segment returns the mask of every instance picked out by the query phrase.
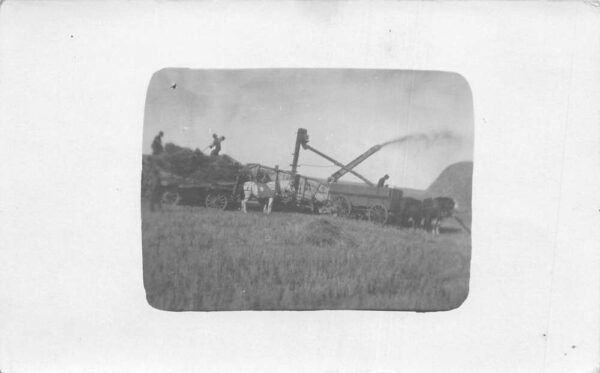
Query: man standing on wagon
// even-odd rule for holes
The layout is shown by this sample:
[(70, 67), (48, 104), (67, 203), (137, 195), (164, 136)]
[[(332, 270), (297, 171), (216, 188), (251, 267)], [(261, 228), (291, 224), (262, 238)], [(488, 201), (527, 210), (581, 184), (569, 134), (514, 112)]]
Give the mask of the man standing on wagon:
[(389, 178), (389, 175), (385, 174), (382, 178), (379, 179), (377, 186), (379, 188), (386, 186), (385, 183)]

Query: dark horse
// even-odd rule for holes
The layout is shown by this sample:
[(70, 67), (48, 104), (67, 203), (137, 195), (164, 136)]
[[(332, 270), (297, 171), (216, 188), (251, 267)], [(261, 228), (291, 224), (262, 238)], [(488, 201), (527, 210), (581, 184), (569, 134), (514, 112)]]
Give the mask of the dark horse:
[(410, 227), (417, 230), (421, 225), (423, 216), (423, 212), (422, 201), (414, 198), (408, 197), (403, 197), (400, 202), (400, 209), (401, 213), (399, 222), (401, 226), (406, 227)]
[(423, 201), (422, 206), (422, 224), (425, 229), (434, 234), (439, 234), (439, 228), (443, 219), (453, 216), (453, 212), (457, 207), (457, 203), (452, 198), (446, 197), (438, 197), (434, 198), (428, 198)]

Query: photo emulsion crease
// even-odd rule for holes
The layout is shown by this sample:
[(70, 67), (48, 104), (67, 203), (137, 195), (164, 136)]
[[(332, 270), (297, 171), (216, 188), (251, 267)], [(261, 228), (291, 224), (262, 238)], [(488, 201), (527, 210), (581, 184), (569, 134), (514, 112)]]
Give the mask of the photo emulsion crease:
[(470, 282), (473, 154), (473, 101), (469, 84), (459, 73), (435, 71), (357, 69), (255, 69), (219, 70), (164, 68), (150, 77), (146, 100), (143, 137), (143, 165), (141, 174), (143, 275), (147, 301), (154, 308), (171, 311), (292, 310), (337, 310), (446, 311), (458, 308), (468, 296)]

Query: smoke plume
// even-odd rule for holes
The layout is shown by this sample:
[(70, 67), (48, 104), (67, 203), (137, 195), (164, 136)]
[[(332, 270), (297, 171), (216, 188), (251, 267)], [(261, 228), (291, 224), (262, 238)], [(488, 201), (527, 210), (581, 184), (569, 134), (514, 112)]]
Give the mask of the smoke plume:
[(442, 131), (444, 132), (425, 133), (421, 133), (406, 135), (380, 144), (382, 147), (393, 144), (397, 144), (397, 145), (409, 142), (416, 142), (423, 143), (428, 147), (438, 142), (443, 141), (449, 141), (453, 142), (458, 141), (459, 138), (451, 131)]

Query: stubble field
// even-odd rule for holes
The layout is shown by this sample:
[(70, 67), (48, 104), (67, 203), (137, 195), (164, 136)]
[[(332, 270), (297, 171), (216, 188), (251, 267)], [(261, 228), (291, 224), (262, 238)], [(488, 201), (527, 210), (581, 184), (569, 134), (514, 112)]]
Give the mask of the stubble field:
[(455, 309), (466, 299), (468, 293), (471, 240), (469, 234), (456, 230), (436, 237), (422, 231), (376, 226), (369, 222), (294, 213), (274, 212), (268, 216), (258, 212), (220, 211), (198, 207), (178, 206), (153, 213), (144, 205), (142, 209), (143, 263), (144, 284), (149, 304), (158, 309), (175, 311), (210, 310), (306, 310), (339, 309), (435, 311)]

